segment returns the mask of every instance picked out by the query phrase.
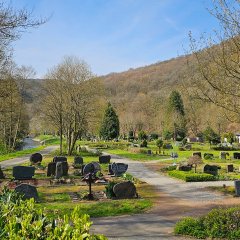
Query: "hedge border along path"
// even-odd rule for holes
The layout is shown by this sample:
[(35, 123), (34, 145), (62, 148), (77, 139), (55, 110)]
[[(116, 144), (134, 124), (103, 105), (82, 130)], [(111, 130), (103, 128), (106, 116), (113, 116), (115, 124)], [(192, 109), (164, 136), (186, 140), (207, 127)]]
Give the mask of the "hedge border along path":
[(178, 178), (187, 182), (201, 182), (212, 181), (216, 181), (216, 177), (210, 174), (202, 173), (197, 173), (187, 172), (176, 170), (172, 170), (174, 171), (168, 171), (168, 175), (174, 177)]

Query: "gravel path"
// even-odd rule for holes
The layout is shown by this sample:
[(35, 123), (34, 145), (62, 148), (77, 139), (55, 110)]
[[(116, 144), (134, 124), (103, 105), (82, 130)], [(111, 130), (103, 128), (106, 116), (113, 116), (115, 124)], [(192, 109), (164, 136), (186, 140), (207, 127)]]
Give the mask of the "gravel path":
[[(2, 169), (13, 166), (19, 165), (28, 161), (29, 161), (31, 154), (30, 154), (20, 157), (7, 160), (0, 162), (0, 165)], [(37, 151), (43, 155), (49, 154), (51, 152), (57, 149), (59, 147), (57, 146), (47, 146), (47, 147), (40, 151)]]
[[(221, 186), (224, 184), (228, 186), (232, 186), (234, 181), (227, 181), (192, 183), (186, 183), (160, 174), (148, 168), (145, 163), (134, 161), (114, 155), (112, 155), (112, 162), (120, 162), (129, 164), (128, 171), (132, 175), (149, 184), (155, 186), (159, 194), (159, 199), (157, 205), (148, 213), (128, 216), (99, 218), (100, 219), (93, 219), (94, 224), (92, 230), (96, 232), (104, 234), (111, 239), (188, 239), (174, 236), (173, 233), (173, 227), (178, 220), (184, 216), (201, 214), (216, 206), (222, 205), (225, 200), (230, 204), (233, 198), (216, 192), (206, 190), (205, 188), (209, 186)], [(240, 203), (238, 199), (234, 200)]]

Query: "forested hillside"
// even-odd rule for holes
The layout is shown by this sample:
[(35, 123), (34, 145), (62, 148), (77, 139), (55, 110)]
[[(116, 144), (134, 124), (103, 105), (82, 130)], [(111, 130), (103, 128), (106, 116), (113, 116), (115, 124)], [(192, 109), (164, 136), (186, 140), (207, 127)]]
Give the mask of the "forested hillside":
[[(229, 123), (221, 111), (209, 103), (204, 104), (203, 102), (193, 99), (189, 100), (189, 93), (185, 87), (191, 85), (191, 81), (186, 73), (187, 71), (187, 62), (192, 56), (183, 56), (169, 60), (156, 63), (151, 65), (138, 68), (119, 73), (112, 73), (108, 75), (100, 77), (105, 89), (105, 99), (111, 102), (117, 110), (117, 114), (119, 115), (121, 132), (127, 134), (131, 129), (135, 132), (142, 130), (149, 132), (156, 132), (161, 134), (164, 129), (172, 130), (173, 117), (168, 112), (168, 99), (170, 94), (173, 90), (177, 90), (181, 93), (186, 111), (187, 124), (189, 129), (189, 135), (194, 135), (198, 132), (204, 129), (207, 125), (211, 125), (217, 131), (224, 132)], [(29, 86), (24, 96), (28, 105), (32, 111), (36, 124), (36, 114), (39, 114), (36, 106), (41, 98), (42, 84), (45, 80), (36, 79), (32, 79), (27, 81)], [(193, 60), (190, 64), (194, 65)]]

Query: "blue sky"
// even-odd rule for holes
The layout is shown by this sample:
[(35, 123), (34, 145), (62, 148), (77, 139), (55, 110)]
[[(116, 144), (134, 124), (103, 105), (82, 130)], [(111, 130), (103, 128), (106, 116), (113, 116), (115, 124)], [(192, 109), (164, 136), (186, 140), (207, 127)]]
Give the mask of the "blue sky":
[(37, 77), (43, 77), (47, 70), (60, 62), (65, 55), (73, 55), (85, 60), (90, 65), (93, 72), (98, 75), (103, 75), (112, 72), (118, 72), (172, 58), (183, 54), (188, 45), (188, 34), (190, 30), (197, 37), (204, 32), (210, 32), (218, 27), (215, 19), (210, 16), (206, 9), (207, 7), (211, 7), (212, 0), (11, 0), (12, 5), (16, 8), (24, 7), (33, 11), (33, 15), (37, 17), (47, 17), (51, 15), (51, 19), (46, 23), (38, 28), (29, 30), (22, 35), (21, 39), (14, 43), (14, 58), (17, 64), (22, 65), (31, 65), (37, 72)]

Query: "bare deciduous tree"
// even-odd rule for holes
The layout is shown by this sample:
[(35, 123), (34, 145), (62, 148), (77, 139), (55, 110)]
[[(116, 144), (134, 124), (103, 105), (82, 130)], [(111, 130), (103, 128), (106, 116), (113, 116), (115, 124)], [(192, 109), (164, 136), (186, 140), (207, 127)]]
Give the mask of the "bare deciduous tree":
[(44, 113), (50, 123), (58, 127), (60, 138), (60, 153), (62, 151), (63, 134), (66, 138), (67, 144), (67, 151), (70, 156), (73, 152), (76, 141), (85, 134), (89, 126), (97, 114), (99, 109), (98, 104), (98, 96), (101, 96), (101, 88), (100, 80), (95, 78), (89, 67), (85, 62), (73, 57), (65, 57), (61, 63), (47, 73), (47, 80), (45, 84), (45, 92), (46, 96), (43, 102), (43, 107)]
[(204, 101), (211, 102), (220, 107), (233, 114), (234, 120), (239, 119), (240, 109), (240, 30), (240, 4), (239, 0), (235, 0), (231, 1), (227, 0), (218, 0), (213, 1), (214, 5), (213, 9), (209, 11), (218, 21), (221, 28), (221, 31), (216, 31), (214, 37), (210, 38), (202, 37), (198, 42), (190, 35), (190, 43), (191, 51), (194, 55), (197, 65), (196, 67), (190, 63), (190, 68), (191, 78), (195, 80), (191, 87), (198, 97)]

